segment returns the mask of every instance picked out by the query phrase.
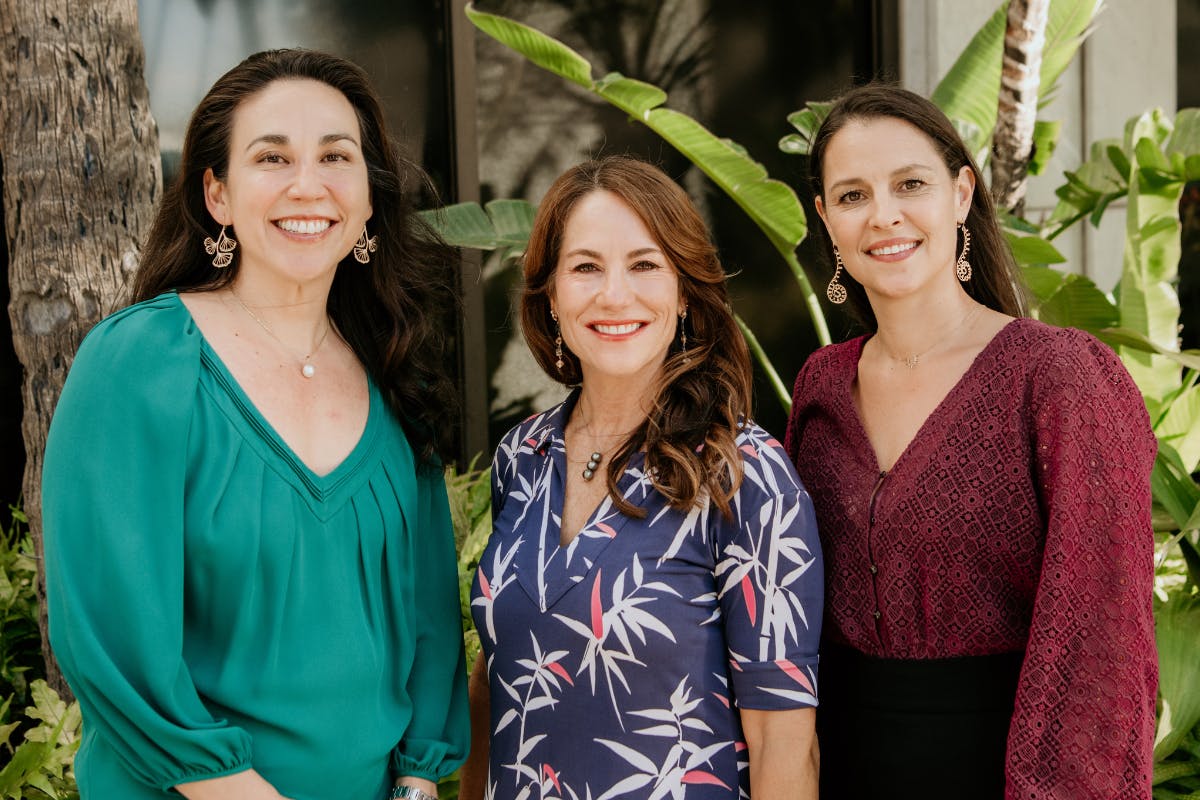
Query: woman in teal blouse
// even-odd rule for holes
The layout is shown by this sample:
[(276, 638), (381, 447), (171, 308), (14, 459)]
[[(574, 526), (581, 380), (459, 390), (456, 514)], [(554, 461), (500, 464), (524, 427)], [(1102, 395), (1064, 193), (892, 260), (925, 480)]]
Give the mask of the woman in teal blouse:
[(453, 308), (451, 254), (414, 217), (406, 188), (415, 171), (389, 145), (378, 100), (359, 67), (327, 54), (293, 50), (254, 54), (217, 81), (195, 111), (185, 139), (179, 178), (163, 198), (133, 289), (135, 304), (100, 322), (82, 344), (56, 411), (47, 448), (43, 490), (51, 643), (84, 712), (84, 739), (75, 764), (83, 798), (137, 800), (181, 795), (192, 800), (325, 800), (436, 796), (436, 783), (466, 756), (468, 726), (453, 540), (438, 460), (448, 427), (440, 313)]

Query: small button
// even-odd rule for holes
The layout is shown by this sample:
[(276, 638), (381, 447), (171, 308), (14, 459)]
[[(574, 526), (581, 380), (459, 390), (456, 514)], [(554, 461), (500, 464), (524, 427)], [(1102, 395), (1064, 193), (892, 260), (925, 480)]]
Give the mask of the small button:
[(880, 611), (877, 610), (873, 612), (873, 615), (876, 620), (880, 619), (881, 615)]
[(872, 574), (876, 574), (878, 570), (877, 571), (877, 566), (873, 564), (871, 564), (870, 566), (869, 564), (869, 569)]

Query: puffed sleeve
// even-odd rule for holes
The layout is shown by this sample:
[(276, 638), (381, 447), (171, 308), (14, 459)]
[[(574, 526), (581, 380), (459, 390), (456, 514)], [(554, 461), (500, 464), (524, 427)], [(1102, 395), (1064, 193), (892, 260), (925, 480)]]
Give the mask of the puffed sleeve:
[(1008, 739), (1006, 797), (1011, 800), (1059, 797), (1149, 798), (1157, 677), (1152, 609), (1153, 547), (1149, 478), (1156, 448), (1143, 400), (1122, 364), (1110, 349), (1084, 333), (1059, 330), (1032, 384), (1037, 486), (1048, 525), (1030, 632)]
[(739, 435), (738, 444), (743, 457), (744, 479), (734, 500), (735, 510), (733, 521), (721, 520), (716, 577), (730, 661), (733, 693), (740, 708), (775, 710), (817, 705), (818, 648), (823, 607), (823, 565), (812, 504), (781, 444), (760, 428), (748, 424)]
[(415, 657), (407, 682), (407, 692), (413, 703), (413, 717), (393, 756), (393, 767), (400, 776), (413, 776), (436, 782), (455, 771), (466, 758), (470, 740), (470, 728), (456, 557), (452, 527), (444, 481), (440, 470), (424, 467), (417, 470), (419, 524), (413, 532), (412, 573), (416, 575), (412, 602), (415, 613), (416, 642)]
[(111, 316), (92, 331), (79, 350), (52, 421), (43, 471), (43, 512), (50, 635), (54, 652), (83, 710), (85, 726), (97, 732), (131, 775), (148, 785), (164, 790), (178, 783), (236, 773), (250, 767), (251, 743), (248, 733), (212, 716), (202, 703), (183, 660), (184, 618), (184, 539), (182, 527), (190, 419), (199, 366), (198, 338), (178, 298), (165, 296)]

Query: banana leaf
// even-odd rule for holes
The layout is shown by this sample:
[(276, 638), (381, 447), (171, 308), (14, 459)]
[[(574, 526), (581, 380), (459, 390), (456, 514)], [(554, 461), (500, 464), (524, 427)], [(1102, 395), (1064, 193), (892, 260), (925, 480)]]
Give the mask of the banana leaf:
[(1158, 651), (1162, 705), (1155, 742), (1154, 757), (1157, 762), (1175, 751), (1184, 738), (1200, 721), (1200, 599), (1177, 591), (1156, 612), (1156, 642)]
[[(966, 140), (972, 153), (986, 153), (996, 122), (1008, 2), (1004, 2), (978, 31), (933, 92), (932, 99), (952, 120), (963, 120), (976, 132)], [(1102, 0), (1051, 0), (1040, 74), (1039, 106), (1054, 95), (1058, 80), (1090, 31), (1092, 23), (1102, 4)]]
[(632, 118), (646, 125), (691, 161), (739, 205), (764, 233), (787, 262), (804, 293), (814, 328), (821, 343), (826, 344), (831, 341), (825, 319), (807, 276), (795, 256), (795, 250), (807, 233), (806, 218), (800, 201), (789, 185), (770, 178), (762, 165), (749, 157), (744, 148), (727, 139), (718, 138), (697, 121), (686, 115), (663, 107), (668, 95), (656, 86), (612, 72), (597, 81), (593, 79), (591, 64), (570, 47), (535, 29), (504, 17), (479, 11), (468, 3), (466, 13), (476, 27), (501, 43), (520, 53), (537, 65), (574, 83), (624, 111)]

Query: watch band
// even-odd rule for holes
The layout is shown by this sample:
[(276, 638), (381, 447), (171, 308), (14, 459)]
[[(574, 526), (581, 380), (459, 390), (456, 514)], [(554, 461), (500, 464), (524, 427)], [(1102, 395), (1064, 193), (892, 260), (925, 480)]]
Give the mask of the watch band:
[(438, 800), (437, 796), (424, 791), (415, 787), (405, 785), (394, 787), (390, 796), (391, 800)]

